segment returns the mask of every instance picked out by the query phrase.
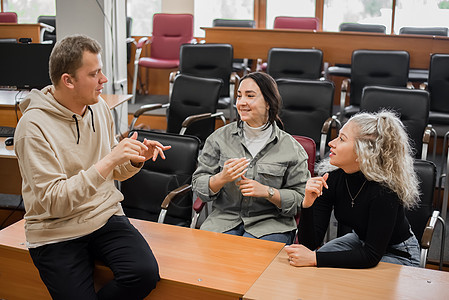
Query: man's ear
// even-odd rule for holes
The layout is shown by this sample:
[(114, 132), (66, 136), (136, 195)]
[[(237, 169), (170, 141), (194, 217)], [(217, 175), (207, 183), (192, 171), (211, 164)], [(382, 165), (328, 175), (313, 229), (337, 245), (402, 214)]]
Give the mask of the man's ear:
[(61, 77), (61, 83), (67, 87), (69, 88), (73, 88), (73, 80), (72, 75), (71, 77), (68, 73), (64, 73)]

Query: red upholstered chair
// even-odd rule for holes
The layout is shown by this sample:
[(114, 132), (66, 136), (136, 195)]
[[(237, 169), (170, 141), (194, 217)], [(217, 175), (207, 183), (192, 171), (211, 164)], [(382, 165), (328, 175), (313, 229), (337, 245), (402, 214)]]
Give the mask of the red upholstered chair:
[(279, 16), (275, 18), (273, 28), (276, 29), (292, 29), (313, 30), (319, 30), (319, 22), (318, 18), (312, 17), (291, 17)]
[[(141, 38), (136, 44), (136, 52), (134, 66), (133, 91), (133, 97), (131, 101), (133, 104), (135, 101), (138, 71), (139, 67), (166, 69), (177, 68), (179, 65), (179, 60), (180, 46), (185, 43), (189, 43), (193, 41), (193, 16), (190, 14), (165, 14), (162, 13), (153, 15), (153, 32), (151, 38), (145, 37)], [(143, 46), (149, 43), (151, 47), (150, 57), (140, 57)]]
[(18, 18), (16, 13), (14, 12), (0, 12), (0, 23), (18, 23)]

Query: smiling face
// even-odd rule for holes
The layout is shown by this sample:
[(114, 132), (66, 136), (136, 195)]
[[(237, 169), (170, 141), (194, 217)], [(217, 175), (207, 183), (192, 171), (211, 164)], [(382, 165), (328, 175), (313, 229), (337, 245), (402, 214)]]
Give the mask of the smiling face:
[(246, 78), (241, 82), (238, 90), (237, 101), (236, 105), (239, 114), (242, 121), (246, 122), (249, 126), (254, 127), (258, 127), (262, 126), (266, 124), (268, 120), (268, 115), (269, 105), (265, 100), (261, 91), (259, 87), (254, 80), (250, 78)]
[(101, 55), (92, 53), (88, 51), (84, 51), (83, 55), (82, 64), (80, 68), (76, 70), (74, 77), (70, 75), (73, 86), (74, 98), (78, 107), (83, 107), (94, 104), (98, 102), (98, 97), (101, 93), (103, 88), (103, 84), (107, 82), (107, 78), (102, 72), (102, 68)]
[(342, 169), (347, 173), (352, 173), (356, 172), (360, 170), (359, 162), (357, 160), (357, 155), (355, 152), (355, 139), (358, 132), (356, 126), (354, 122), (347, 122), (340, 131), (338, 137), (333, 140), (329, 142), (330, 150), (330, 163)]

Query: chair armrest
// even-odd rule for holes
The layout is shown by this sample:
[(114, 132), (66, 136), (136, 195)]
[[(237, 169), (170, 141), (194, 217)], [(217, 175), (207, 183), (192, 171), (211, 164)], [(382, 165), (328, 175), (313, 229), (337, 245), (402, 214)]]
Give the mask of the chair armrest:
[(134, 117), (130, 124), (129, 129), (130, 131), (133, 130), (135, 124), (139, 116), (148, 111), (149, 111), (161, 108), (166, 108), (170, 105), (168, 104), (162, 104), (158, 103), (156, 104), (149, 104), (141, 106), (134, 114), (133, 117)]
[(341, 123), (339, 119), (338, 119), (336, 115), (332, 115), (334, 116), (328, 118), (323, 124), (321, 131), (320, 150), (320, 159), (321, 161), (324, 157), (326, 144), (327, 144), (327, 137), (331, 130), (332, 126), (334, 122), (338, 133), (341, 128)]
[(136, 48), (139, 49), (140, 49), (145, 45), (152, 42), (150, 41), (153, 40), (149, 37), (142, 37), (136, 44)]
[(348, 88), (350, 84), (350, 80), (351, 79), (347, 78), (343, 80), (341, 86), (340, 107), (340, 111), (339, 120), (342, 121), (343, 121), (344, 117), (344, 111), (346, 100)]
[(223, 116), (223, 112), (218, 112), (213, 114), (211, 113), (206, 113), (188, 116), (182, 123), (182, 127), (179, 134), (182, 135), (184, 134), (188, 127), (189, 126), (195, 122), (205, 119), (219, 117), (219, 116)]
[(194, 202), (193, 206), (193, 210), (198, 213), (200, 213), (206, 204), (206, 202), (203, 202), (198, 196)]
[(184, 195), (188, 192), (192, 190), (192, 186), (187, 184), (185, 184), (172, 191), (166, 196), (161, 205), (161, 211), (158, 218), (158, 223), (162, 223), (164, 222), (168, 207), (172, 201)]
[(176, 71), (170, 72), (169, 78), (169, 82), (172, 83), (174, 83), (174, 81), (177, 75), (178, 76), (180, 73), (179, 69), (178, 71)]
[(444, 251), (445, 241), (445, 222), (441, 216), (440, 217), (440, 212), (435, 210), (432, 214), (428, 221), (423, 233), (420, 245), (421, 245), (421, 257), (420, 266), (425, 267), (426, 262), (427, 258), (427, 254), (430, 247), (435, 228), (437, 222), (439, 221), (441, 224), (442, 232), (442, 236), (440, 252), (440, 270), (442, 270), (443, 262)]
[(421, 159), (426, 160), (427, 158), (428, 147), (430, 140), (431, 136), (434, 135), (435, 140), (436, 138), (436, 132), (432, 125), (428, 124), (425, 129), (424, 132), (422, 140), (423, 144), (422, 146), (422, 150)]

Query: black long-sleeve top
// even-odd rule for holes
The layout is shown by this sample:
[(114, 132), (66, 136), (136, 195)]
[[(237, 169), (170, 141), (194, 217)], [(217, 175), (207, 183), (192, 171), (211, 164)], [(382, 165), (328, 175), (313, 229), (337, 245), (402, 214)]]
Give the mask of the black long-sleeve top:
[(367, 181), (354, 201), (354, 207), (351, 206), (351, 199), (348, 191), (348, 186), (354, 198), (367, 178), (360, 172), (346, 174), (343, 170), (339, 169), (330, 173), (327, 181), (328, 189), (323, 189), (323, 193), (310, 208), (303, 208), (298, 228), (298, 242), (313, 250), (321, 245), (329, 223), (332, 209), (338, 222), (353, 229), (354, 231), (364, 243), (363, 248), (336, 252), (326, 252), (320, 251), (316, 253), (317, 267), (366, 268), (375, 266), (386, 252), (387, 247), (404, 241), (410, 237), (409, 224), (405, 214), (405, 210), (396, 193), (374, 181)]

